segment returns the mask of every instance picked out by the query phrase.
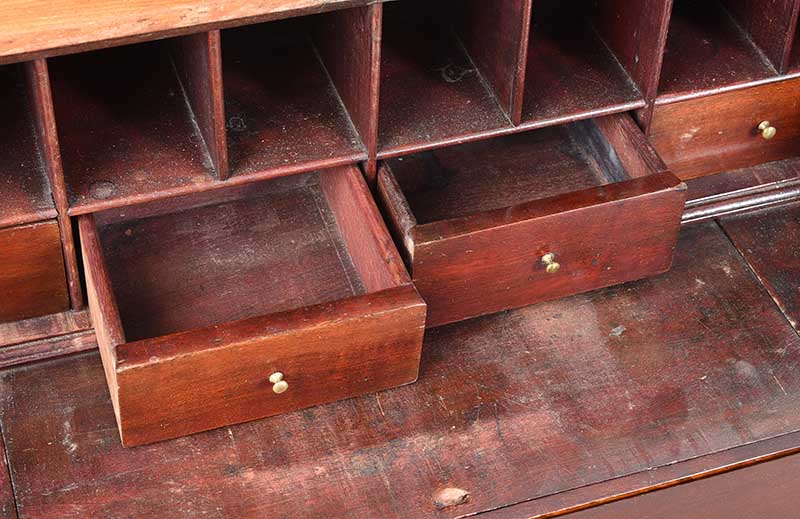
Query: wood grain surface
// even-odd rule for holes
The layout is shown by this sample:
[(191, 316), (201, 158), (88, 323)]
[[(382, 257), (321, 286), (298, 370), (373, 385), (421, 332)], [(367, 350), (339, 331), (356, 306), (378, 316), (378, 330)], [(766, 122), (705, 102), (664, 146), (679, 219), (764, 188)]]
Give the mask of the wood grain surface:
[[(398, 389), (141, 448), (124, 449), (120, 446), (98, 356), (91, 354), (3, 371), (0, 409), (21, 517), (165, 518), (208, 515), (226, 519), (252, 516), (381, 518), (460, 517), (631, 474), (635, 474), (772, 437), (800, 428), (800, 378), (792, 367), (800, 360), (800, 340), (715, 223), (685, 227), (673, 269), (660, 277), (431, 330), (426, 340), (419, 382)], [(470, 496), (461, 504), (440, 509), (434, 503), (446, 489), (464, 489)]]

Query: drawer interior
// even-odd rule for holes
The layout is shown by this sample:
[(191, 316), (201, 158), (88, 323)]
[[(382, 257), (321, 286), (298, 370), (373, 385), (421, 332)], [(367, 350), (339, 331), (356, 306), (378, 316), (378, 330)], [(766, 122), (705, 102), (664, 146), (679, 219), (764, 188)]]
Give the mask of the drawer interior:
[(0, 149), (0, 227), (29, 223), (55, 217), (55, 210), (48, 180), (37, 146), (36, 132), (27, 93), (23, 68), (18, 65), (0, 66)]
[(523, 203), (573, 192), (627, 179), (628, 175), (616, 152), (592, 120), (551, 127), (437, 150), (390, 160), (386, 163), (418, 225), (514, 206)]
[(166, 212), (162, 205), (108, 211), (97, 216), (98, 237), (126, 340), (139, 340), (332, 301), (399, 285), (403, 278), (383, 257), (368, 228), (374, 208), (358, 206), (363, 199), (354, 189), (360, 173), (351, 167), (338, 170), (308, 173), (173, 202), (172, 210)]
[(790, 55), (789, 72), (800, 72), (800, 23), (797, 23), (796, 30), (793, 37), (793, 42)]
[[(350, 84), (334, 84), (339, 72), (356, 86), (367, 81), (356, 60), (349, 59), (342, 63), (332, 61), (346, 52), (345, 48), (360, 43), (346, 31), (353, 29), (342, 24), (343, 18), (360, 15), (364, 10), (360, 8), (339, 12), (222, 30), (222, 59), (228, 154), (232, 175), (245, 174), (332, 159), (352, 161), (366, 156), (365, 147), (336, 86), (347, 88)], [(366, 100), (366, 91), (359, 91), (358, 95)]]
[[(428, 2), (417, 0), (384, 3), (381, 61), (379, 127), (379, 153), (384, 156), (431, 144), (461, 135), (478, 133), (510, 125), (489, 84), (482, 78), (481, 73), (467, 50), (469, 32), (459, 16), (467, 17), (486, 3), (482, 0)], [(509, 39), (515, 36), (497, 22), (501, 13), (513, 9), (514, 1), (498, 0), (494, 3), (496, 17), (482, 18), (479, 31), (484, 34), (507, 30)]]
[[(659, 86), (659, 98), (663, 100), (681, 98), (699, 91), (721, 88), (777, 75), (776, 67), (748, 33), (726, 7), (741, 3), (730, 0), (723, 2), (716, 0), (675, 0), (670, 23)], [(750, 3), (754, 11), (771, 14), (773, 19), (780, 18), (774, 11), (776, 2), (768, 0), (756, 0)]]
[(542, 121), (569, 113), (576, 113), (607, 108), (622, 111), (644, 106), (644, 97), (639, 87), (622, 64), (630, 62), (629, 57), (637, 56), (635, 61), (644, 63), (656, 59), (658, 47), (644, 45), (637, 47), (639, 40), (624, 37), (619, 29), (619, 20), (624, 18), (629, 30), (637, 33), (646, 31), (645, 26), (655, 14), (655, 9), (638, 11), (640, 2), (587, 1), (567, 2), (556, 0), (538, 0), (533, 3), (523, 108), (523, 123)]
[(53, 58), (49, 62), (53, 99), (65, 179), (71, 206), (79, 206), (93, 202), (140, 195), (184, 186), (208, 183), (216, 177), (209, 152), (199, 131), (170, 56), (172, 41), (164, 40)]

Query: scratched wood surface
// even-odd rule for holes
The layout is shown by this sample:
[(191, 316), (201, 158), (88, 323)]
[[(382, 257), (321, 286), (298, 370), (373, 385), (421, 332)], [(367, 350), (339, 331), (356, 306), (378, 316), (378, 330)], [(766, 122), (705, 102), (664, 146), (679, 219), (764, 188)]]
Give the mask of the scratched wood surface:
[[(419, 382), (403, 388), (141, 448), (124, 449), (120, 446), (99, 359), (94, 353), (7, 370), (0, 376), (0, 413), (21, 518), (70, 517), (138, 518), (201, 517), (458, 517), (714, 452), (800, 428), (800, 340), (715, 223), (705, 223), (685, 228), (673, 271), (656, 278), (439, 328), (428, 333)], [(460, 503), (440, 509), (436, 504)]]
[(800, 203), (788, 206), (728, 217), (721, 220), (721, 225), (789, 320), (800, 331), (800, 252)]

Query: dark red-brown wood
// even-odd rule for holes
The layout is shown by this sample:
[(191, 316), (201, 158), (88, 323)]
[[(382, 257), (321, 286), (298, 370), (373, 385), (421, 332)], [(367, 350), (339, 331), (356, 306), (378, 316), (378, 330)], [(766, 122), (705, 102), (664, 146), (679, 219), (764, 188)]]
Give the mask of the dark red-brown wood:
[(800, 322), (800, 258), (800, 205), (794, 204), (789, 206), (765, 210), (752, 213), (728, 217), (721, 220), (722, 227), (747, 261), (761, 282), (768, 290), (789, 321), (800, 331)]
[(209, 183), (213, 180), (213, 163), (190, 111), (169, 55), (167, 42), (154, 42), (57, 58), (49, 61), (54, 104), (64, 172), (72, 215), (107, 207), (122, 198), (127, 203), (148, 198), (155, 193), (165, 195)]
[[(364, 145), (335, 86), (310, 38), (312, 20), (301, 18), (222, 31), (224, 95), (231, 176), (265, 177), (350, 163), (367, 158)], [(347, 74), (365, 73), (363, 70), (350, 69)], [(348, 101), (353, 101), (353, 93), (346, 90)], [(343, 72), (335, 72), (335, 78), (341, 78)], [(365, 90), (361, 95), (369, 96)]]
[[(428, 326), (434, 326), (660, 273), (669, 268), (685, 196), (680, 181), (668, 173), (630, 117), (613, 115), (595, 122), (581, 122), (389, 160), (379, 174), (379, 195), (397, 242), (401, 244), (414, 281), (429, 306)], [(552, 252), (562, 269), (548, 274), (541, 259)]]
[(717, 0), (700, 1), (688, 0), (674, 0), (669, 30), (658, 89), (658, 102), (662, 103), (699, 96), (776, 76), (777, 72), (764, 55)]
[[(446, 2), (431, 3), (418, 0), (406, 0), (384, 4), (381, 65), (378, 156), (383, 158), (473, 139), (490, 132), (512, 126), (491, 88), (481, 77), (481, 71), (470, 58), (453, 29), (455, 15)], [(497, 9), (511, 12), (512, 0), (501, 0)], [(501, 29), (487, 23), (482, 31), (494, 33)], [(504, 16), (500, 16), (486, 21), (499, 22)]]
[(173, 62), (181, 83), (182, 89), (211, 159), (218, 178), (223, 179), (228, 178), (228, 166), (223, 95), (220, 37), (219, 31), (210, 31), (173, 39)]
[[(656, 105), (649, 134), (651, 142), (673, 172), (683, 180), (794, 156), (800, 151), (800, 76), (790, 79), (673, 103)], [(762, 121), (767, 121), (778, 131), (772, 139), (764, 139), (758, 127)]]
[[(413, 286), (379, 216), (359, 170), (349, 167), (237, 188), (230, 197), (168, 212), (154, 203), (127, 216), (124, 210), (81, 218), (80, 225), (91, 310), (123, 442), (128, 446), (148, 443), (397, 386), (416, 380), (426, 308)], [(273, 394), (269, 375), (281, 371), (292, 388), (285, 393)]]
[(92, 326), (87, 310), (69, 311), (0, 324), (0, 347), (4, 347), (44, 339), (51, 337), (65, 335), (80, 331), (90, 330)]
[(18, 519), (13, 488), (8, 468), (4, 441), (0, 435), (0, 518), (5, 519)]
[[(420, 381), (403, 388), (136, 449), (122, 449), (119, 443), (98, 357), (94, 354), (3, 371), (1, 414), (21, 517), (165, 518), (209, 515), (230, 518), (283, 514), (286, 518), (346, 516), (354, 518), (459, 517), (541, 498), (551, 505), (544, 512), (561, 511), (557, 496), (571, 489), (591, 491), (587, 485), (609, 482), (612, 495), (765, 455), (756, 446), (772, 437), (769, 453), (799, 446), (774, 438), (800, 428), (800, 378), (793, 367), (800, 361), (800, 340), (714, 223), (685, 227), (673, 269), (663, 276), (428, 331)], [(470, 494), (462, 504), (441, 510), (433, 503), (447, 488), (461, 488)]]
[[(561, 2), (557, 0), (533, 1), (533, 12), (530, 33), (530, 48), (527, 54), (526, 76), (522, 118), (524, 127), (532, 127), (640, 108), (645, 105), (644, 96), (615, 56), (602, 40), (587, 19), (588, 3)], [(625, 41), (617, 38), (612, 41), (612, 49), (619, 51), (626, 45), (621, 60), (628, 63), (627, 54), (641, 52), (642, 58), (649, 61), (657, 49), (641, 47), (634, 41)], [(614, 12), (621, 10), (621, 2), (602, 2), (603, 16), (616, 16)], [(648, 17), (637, 17), (633, 27), (627, 27), (628, 32), (650, 31), (639, 25), (648, 25)], [(650, 14), (655, 17), (663, 8), (652, 2)], [(655, 42), (649, 41), (645, 43), (652, 46)], [(617, 35), (609, 29), (610, 36)]]
[(740, 26), (767, 57), (775, 68), (780, 72), (785, 72), (789, 66), (791, 48), (797, 25), (800, 3), (795, 0), (723, 0), (723, 4), (734, 17)]
[(0, 323), (25, 319), (64, 311), (69, 308), (69, 299), (58, 227), (54, 220), (7, 228), (0, 230), (0, 295)]
[(57, 214), (54, 205), (46, 172), (39, 155), (36, 133), (25, 86), (25, 78), (20, 67), (14, 66), (0, 67), (0, 117), (3, 122), (0, 126), (0, 202), (0, 227), (18, 225), (55, 218)]

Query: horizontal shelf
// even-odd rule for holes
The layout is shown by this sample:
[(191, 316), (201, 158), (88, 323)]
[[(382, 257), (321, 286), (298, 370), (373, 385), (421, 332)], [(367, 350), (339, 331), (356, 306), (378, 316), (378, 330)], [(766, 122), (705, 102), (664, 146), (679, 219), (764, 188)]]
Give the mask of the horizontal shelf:
[(431, 5), (417, 2), (402, 1), (384, 4), (381, 63), (380, 101), (378, 135), (378, 156), (382, 158), (430, 148), (512, 126), (492, 91), (483, 79), (456, 34), (448, 12)]
[(575, 120), (645, 107), (644, 97), (610, 49), (601, 38), (587, 17), (589, 13), (568, 2), (549, 0), (534, 2), (524, 92), (522, 126), (542, 126), (557, 121)]
[(51, 83), (64, 172), (70, 207), (87, 210), (115, 199), (137, 199), (158, 193), (169, 194), (185, 189), (194, 189), (215, 180), (208, 151), (198, 130), (170, 58), (169, 42), (154, 42), (50, 59)]
[(777, 72), (763, 54), (718, 1), (677, 0), (673, 8), (659, 86), (658, 103), (672, 102), (740, 85), (763, 80), (777, 76)]
[(56, 217), (56, 212), (46, 172), (37, 147), (37, 138), (31, 111), (32, 107), (27, 96), (23, 70), (18, 66), (2, 66), (0, 70), (0, 134), (0, 228), (48, 219)]
[(312, 25), (319, 20), (305, 18), (222, 31), (223, 77), (229, 164), (231, 176), (310, 169), (367, 159), (366, 150), (311, 39)]
[(117, 44), (148, 40), (157, 37), (195, 32), (198, 26), (210, 29), (313, 13), (348, 6), (369, 4), (370, 0), (272, 0), (268, 2), (237, 2), (234, 6), (228, 0), (184, 0), (178, 3), (148, 0), (108, 0), (100, 2), (86, 2), (82, 0), (7, 0), (0, 15), (0, 62), (21, 61), (30, 57), (93, 49)]

